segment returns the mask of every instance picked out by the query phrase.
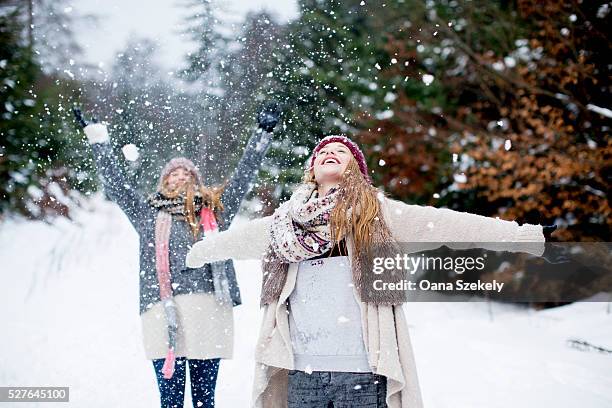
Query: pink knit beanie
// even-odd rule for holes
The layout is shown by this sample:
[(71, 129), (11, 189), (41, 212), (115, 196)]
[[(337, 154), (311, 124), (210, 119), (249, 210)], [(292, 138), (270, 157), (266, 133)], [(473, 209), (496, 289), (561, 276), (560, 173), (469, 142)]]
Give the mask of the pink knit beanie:
[(369, 175), (366, 161), (363, 153), (357, 144), (344, 135), (331, 135), (323, 138), (316, 146), (309, 161), (310, 168), (313, 168), (316, 155), (322, 148), (328, 144), (336, 142), (341, 143), (347, 147), (357, 161), (360, 171), (367, 181), (371, 183), (372, 181)]
[(162, 188), (164, 179), (173, 171), (178, 168), (183, 168), (192, 174), (197, 184), (202, 184), (202, 177), (199, 171), (192, 161), (184, 157), (177, 157), (170, 160), (164, 167), (160, 175), (158, 186), (158, 192)]

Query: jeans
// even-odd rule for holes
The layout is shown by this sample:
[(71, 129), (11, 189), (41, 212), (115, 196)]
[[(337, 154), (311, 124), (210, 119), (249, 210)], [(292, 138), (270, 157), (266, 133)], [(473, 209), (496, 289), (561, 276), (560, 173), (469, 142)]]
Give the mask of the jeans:
[(191, 393), (194, 408), (210, 408), (214, 407), (214, 401), (215, 389), (220, 359), (211, 359), (201, 360), (181, 357), (176, 359), (174, 375), (171, 379), (165, 379), (161, 371), (164, 363), (164, 359), (159, 359), (153, 360), (154, 367), (160, 392), (161, 408), (183, 408), (185, 392), (186, 366), (188, 363), (191, 383)]
[(371, 373), (360, 373), (315, 371), (310, 374), (302, 371), (292, 370), (288, 372), (288, 408), (386, 408), (386, 377)]

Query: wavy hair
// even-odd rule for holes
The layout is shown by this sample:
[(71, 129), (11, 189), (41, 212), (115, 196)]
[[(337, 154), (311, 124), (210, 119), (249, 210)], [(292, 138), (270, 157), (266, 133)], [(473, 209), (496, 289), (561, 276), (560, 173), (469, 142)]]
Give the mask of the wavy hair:
[(202, 199), (202, 207), (210, 208), (213, 212), (218, 223), (221, 223), (220, 214), (223, 211), (224, 207), (221, 201), (221, 196), (224, 190), (224, 186), (217, 186), (211, 187), (195, 182), (196, 178), (192, 173), (190, 180), (178, 188), (174, 189), (170, 189), (167, 181), (168, 177), (165, 177), (162, 183), (161, 193), (165, 196), (172, 199), (181, 196), (185, 196), (185, 220), (191, 229), (194, 239), (198, 238), (201, 225), (197, 217), (195, 206), (196, 192), (199, 192)]
[[(358, 257), (369, 254), (373, 244), (391, 241), (391, 233), (383, 217), (380, 198), (384, 197), (384, 193), (369, 183), (362, 174), (355, 159), (351, 157), (339, 186), (339, 194), (331, 214), (331, 226), (332, 238), (335, 243), (339, 243), (342, 239), (349, 235), (353, 237), (354, 248)], [(305, 171), (303, 183), (316, 183), (312, 167)]]

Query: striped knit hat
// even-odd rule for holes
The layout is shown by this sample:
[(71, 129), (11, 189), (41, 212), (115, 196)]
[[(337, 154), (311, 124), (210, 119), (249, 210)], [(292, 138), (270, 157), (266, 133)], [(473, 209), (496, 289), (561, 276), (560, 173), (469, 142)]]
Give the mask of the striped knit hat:
[(197, 168), (192, 161), (184, 157), (177, 157), (170, 160), (164, 167), (161, 173), (159, 180), (157, 188), (159, 192), (162, 189), (164, 180), (171, 172), (178, 168), (183, 168), (192, 174), (197, 184), (202, 184), (202, 177), (200, 172)]
[(311, 169), (314, 165), (315, 157), (322, 148), (328, 144), (336, 142), (341, 143), (347, 147), (357, 161), (360, 171), (366, 180), (370, 183), (373, 183), (369, 175), (365, 156), (357, 144), (344, 135), (331, 135), (323, 138), (314, 149), (311, 157), (308, 162)]

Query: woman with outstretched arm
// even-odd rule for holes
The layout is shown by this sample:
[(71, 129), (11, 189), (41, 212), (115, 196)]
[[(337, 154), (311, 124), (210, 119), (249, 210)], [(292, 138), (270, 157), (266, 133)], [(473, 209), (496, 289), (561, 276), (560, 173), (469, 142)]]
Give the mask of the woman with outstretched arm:
[(278, 113), (272, 105), (258, 115), (259, 128), (251, 135), (243, 155), (224, 190), (209, 187), (192, 161), (184, 157), (175, 157), (166, 164), (160, 174), (157, 190), (146, 198), (142, 196), (126, 177), (112, 149), (106, 126), (99, 123), (86, 124), (78, 110), (74, 110), (91, 145), (98, 172), (107, 195), (121, 208), (140, 237), (140, 312), (145, 352), (146, 357), (152, 361), (157, 378), (162, 407), (183, 407), (186, 374), (188, 365), (191, 384), (191, 393), (194, 407), (213, 407), (216, 382), (220, 359), (233, 357), (233, 307), (242, 303), (232, 260), (204, 264), (192, 269), (185, 266), (185, 257), (192, 244), (200, 238), (227, 228), (231, 223), (258, 170), (271, 142), (273, 129), (278, 120)]
[(363, 261), (372, 245), (382, 246), (397, 242), (440, 242), (452, 246), (452, 241), (491, 243), (509, 242), (536, 255), (542, 255), (545, 239), (542, 226), (513, 222), (445, 209), (407, 204), (386, 198), (381, 191), (372, 186), (363, 154), (357, 145), (345, 136), (328, 136), (317, 145), (308, 163), (303, 182), (288, 201), (279, 206), (273, 215), (249, 222), (196, 243), (187, 255), (187, 266), (194, 267), (224, 259), (262, 258), (263, 280), (261, 299), (264, 315), (255, 355), (256, 367), (252, 402), (254, 407), (366, 407), (421, 408), (422, 401), (408, 329), (401, 305), (406, 297), (390, 291), (381, 292), (374, 296), (364, 296), (368, 272)]

